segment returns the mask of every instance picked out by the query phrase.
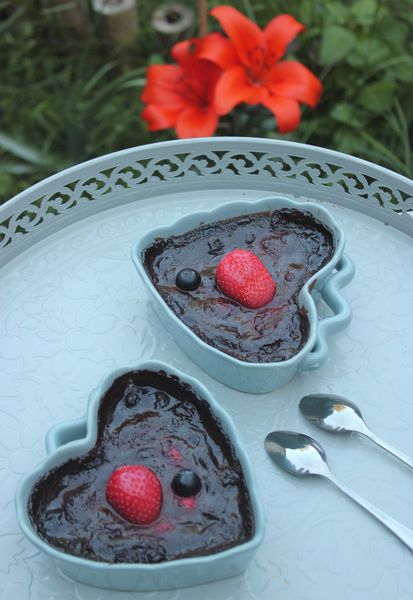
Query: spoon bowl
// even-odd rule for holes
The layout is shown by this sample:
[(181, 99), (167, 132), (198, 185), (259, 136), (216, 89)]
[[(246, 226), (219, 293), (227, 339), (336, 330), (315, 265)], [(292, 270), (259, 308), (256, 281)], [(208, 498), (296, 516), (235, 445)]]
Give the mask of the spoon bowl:
[(409, 466), (413, 468), (413, 460), (381, 439), (370, 430), (364, 421), (360, 410), (354, 403), (340, 396), (331, 394), (311, 394), (303, 397), (299, 404), (300, 411), (306, 419), (313, 423), (322, 429), (330, 432), (337, 433), (357, 432), (362, 434)]
[(326, 478), (357, 503), (381, 522), (412, 550), (413, 546), (413, 531), (409, 529), (389, 516), (369, 502), (361, 497), (336, 479), (330, 470), (327, 464), (326, 454), (320, 444), (310, 437), (306, 435), (289, 431), (273, 431), (266, 436), (264, 444), (267, 451), (272, 460), (282, 469), (294, 475), (303, 477), (317, 475)]
[(286, 431), (274, 431), (267, 435), (265, 442), (265, 448), (272, 459), (279, 467), (292, 474), (299, 476), (311, 476), (315, 475), (326, 476), (327, 470), (327, 462), (326, 455), (322, 447), (312, 438), (306, 435), (298, 433)]
[(352, 402), (338, 395), (316, 394), (310, 394), (302, 398), (299, 405), (300, 410), (307, 419), (326, 431), (343, 433), (353, 431), (364, 432), (366, 426), (359, 408)]

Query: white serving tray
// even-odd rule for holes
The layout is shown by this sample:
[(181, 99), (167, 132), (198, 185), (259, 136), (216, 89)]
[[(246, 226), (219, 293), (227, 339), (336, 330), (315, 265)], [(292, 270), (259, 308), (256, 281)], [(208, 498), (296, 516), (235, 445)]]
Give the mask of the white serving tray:
[[(215, 138), (150, 145), (114, 154), (65, 171), (19, 195), (0, 209), (0, 460), (2, 479), (0, 490), (0, 597), (22, 600), (126, 600), (131, 597), (164, 600), (191, 600), (198, 595), (216, 600), (331, 600), (411, 600), (412, 554), (392, 534), (322, 479), (300, 480), (279, 471), (265, 455), (263, 437), (272, 429), (297, 430), (311, 435), (323, 444), (335, 475), (393, 517), (412, 528), (413, 471), (356, 434), (344, 438), (314, 429), (298, 412), (298, 400), (309, 392), (330, 391), (357, 401), (368, 424), (381, 437), (413, 457), (412, 367), (413, 345), (413, 253), (411, 217), (413, 186), (408, 180), (374, 165), (329, 151), (291, 143), (242, 138)], [(155, 593), (118, 593), (93, 588), (64, 579), (49, 560), (24, 538), (17, 525), (14, 508), (16, 482), (45, 456), (45, 432), (56, 423), (83, 415), (90, 390), (112, 369), (152, 358), (163, 360), (199, 379), (229, 411), (252, 459), (266, 513), (266, 536), (254, 562), (243, 576), (197, 588)], [(212, 208), (230, 200), (264, 198), (269, 192), (324, 204), (347, 233), (346, 251), (356, 265), (356, 278), (342, 292), (353, 308), (353, 319), (347, 330), (329, 339), (330, 358), (321, 369), (301, 374), (283, 389), (264, 395), (242, 394), (219, 384), (197, 368), (169, 338), (157, 320), (130, 259), (130, 249), (137, 236), (156, 224), (162, 226), (192, 211)]]

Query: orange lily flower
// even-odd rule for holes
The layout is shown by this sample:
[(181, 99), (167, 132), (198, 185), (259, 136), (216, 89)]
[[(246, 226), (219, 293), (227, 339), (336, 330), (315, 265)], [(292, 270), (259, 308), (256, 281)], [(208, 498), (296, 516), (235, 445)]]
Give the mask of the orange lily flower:
[(288, 60), (280, 61), (290, 43), (305, 27), (288, 14), (276, 16), (263, 30), (233, 7), (227, 6), (218, 6), (210, 12), (219, 22), (229, 39), (217, 34), (209, 35), (200, 55), (220, 66), (224, 70), (215, 88), (215, 102), (218, 113), (222, 115), (229, 113), (239, 103), (244, 102), (250, 105), (262, 104), (274, 114), (281, 134), (292, 131), (299, 125), (301, 116), (300, 103), (315, 107), (319, 100), (322, 90), (322, 83), (312, 72), (299, 62)]
[(210, 136), (214, 133), (218, 125), (219, 116), (214, 105), (214, 93), (215, 85), (221, 73), (220, 66), (198, 57), (204, 40), (193, 39), (175, 44), (172, 50), (172, 55), (178, 64), (174, 65), (154, 65), (149, 67), (147, 73), (147, 83), (142, 95), (143, 102), (147, 104), (142, 113), (142, 118), (146, 120), (150, 131), (155, 131), (168, 128), (175, 128), (178, 138)]

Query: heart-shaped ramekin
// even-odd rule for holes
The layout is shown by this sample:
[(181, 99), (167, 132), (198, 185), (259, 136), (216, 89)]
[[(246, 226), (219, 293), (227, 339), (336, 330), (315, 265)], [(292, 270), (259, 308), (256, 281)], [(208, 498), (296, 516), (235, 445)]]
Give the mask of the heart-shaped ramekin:
[[(180, 219), (168, 226), (153, 229), (144, 234), (132, 247), (132, 258), (137, 270), (152, 298), (155, 311), (167, 330), (176, 342), (195, 363), (212, 377), (234, 389), (250, 393), (266, 393), (286, 385), (298, 372), (317, 368), (328, 358), (327, 336), (345, 328), (351, 320), (351, 309), (340, 293), (340, 289), (351, 281), (355, 272), (354, 263), (344, 254), (345, 240), (345, 233), (325, 208), (317, 204), (309, 202), (299, 202), (283, 197), (269, 197), (258, 201), (248, 202), (230, 202), (210, 211), (195, 212)], [(308, 212), (325, 225), (333, 232), (335, 243), (334, 253), (330, 261), (308, 280), (299, 293), (298, 300), (300, 308), (307, 313), (310, 326), (310, 332), (307, 341), (299, 352), (287, 360), (269, 363), (249, 363), (230, 356), (203, 341), (186, 325), (181, 321), (166, 303), (156, 289), (146, 271), (143, 262), (143, 253), (146, 247), (150, 245), (158, 238), (180, 235), (201, 225), (234, 217), (258, 212), (279, 210), (284, 208), (295, 209)], [(319, 320), (315, 303), (312, 295), (315, 291), (319, 292), (323, 299), (333, 312), (332, 316)]]
[[(149, 591), (179, 588), (201, 584), (234, 576), (243, 572), (254, 555), (262, 541), (264, 533), (264, 518), (263, 509), (259, 497), (253, 469), (233, 423), (227, 412), (223, 409), (200, 382), (182, 373), (159, 361), (148, 361), (133, 367), (120, 368), (109, 374), (91, 394), (89, 398), (86, 416), (78, 420), (56, 425), (49, 431), (46, 442), (48, 457), (21, 481), (16, 494), (16, 507), (18, 520), (22, 530), (31, 542), (50, 557), (62, 573), (68, 577), (93, 586), (126, 591)], [(138, 370), (146, 370), (165, 373), (190, 386), (198, 397), (208, 402), (214, 414), (219, 420), (232, 445), (241, 464), (250, 496), (255, 525), (253, 537), (248, 541), (226, 550), (209, 555), (180, 559), (153, 564), (131, 563), (109, 563), (94, 561), (67, 554), (49, 545), (37, 532), (31, 521), (28, 511), (28, 502), (34, 485), (45, 473), (69, 459), (83, 455), (95, 445), (97, 433), (97, 416), (100, 400), (116, 378), (128, 372)]]

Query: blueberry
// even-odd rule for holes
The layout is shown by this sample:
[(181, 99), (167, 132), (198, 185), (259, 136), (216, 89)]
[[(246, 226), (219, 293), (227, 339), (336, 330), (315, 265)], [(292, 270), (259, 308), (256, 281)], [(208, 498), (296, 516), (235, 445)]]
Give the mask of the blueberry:
[(192, 471), (188, 469), (183, 469), (176, 474), (171, 484), (172, 489), (175, 494), (182, 497), (188, 497), (193, 496), (199, 492), (201, 488), (201, 481), (198, 475)]
[(127, 407), (130, 408), (135, 407), (138, 402), (140, 398), (139, 394), (136, 390), (132, 389), (127, 391), (126, 395), (124, 397), (124, 401)]
[(200, 286), (201, 282), (201, 276), (195, 269), (186, 268), (180, 271), (179, 271), (176, 277), (176, 286), (180, 289), (184, 291), (194, 291)]

